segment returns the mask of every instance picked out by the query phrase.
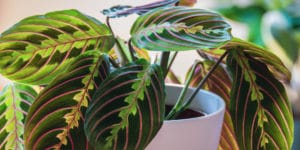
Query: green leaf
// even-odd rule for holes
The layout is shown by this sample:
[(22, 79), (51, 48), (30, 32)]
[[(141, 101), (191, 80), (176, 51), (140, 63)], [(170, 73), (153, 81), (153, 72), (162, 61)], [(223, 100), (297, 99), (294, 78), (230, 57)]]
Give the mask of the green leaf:
[(253, 101), (259, 101), (264, 99), (264, 97), (261, 91), (260, 90), (260, 86), (256, 84), (256, 80), (257, 78), (255, 73), (251, 68), (250, 63), (249, 65), (248, 59), (245, 55), (244, 52), (241, 51), (241, 49), (237, 49), (236, 51), (232, 52), (231, 53), (233, 57), (234, 57), (238, 64), (238, 65), (243, 67), (243, 70), (244, 80), (249, 83), (250, 90), (250, 99)]
[[(211, 75), (208, 79), (203, 89), (211, 91), (222, 97), (226, 104), (226, 108), (222, 130), (221, 137), (220, 136), (219, 150), (223, 150), (221, 149), (228, 150), (237, 150), (239, 149), (234, 129), (233, 127), (232, 118), (230, 114), (230, 91), (232, 86), (232, 82), (230, 78), (222, 67), (219, 66)], [(191, 81), (190, 85), (194, 87), (197, 87), (200, 82), (213, 66), (215, 62), (208, 60), (207, 60), (197, 65), (197, 66), (193, 77)], [(190, 69), (189, 74), (191, 70), (192, 69)]]
[(86, 51), (93, 50), (99, 50), (106, 53), (114, 45), (114, 40), (111, 32), (107, 26), (98, 21), (75, 10), (65, 10), (61, 11), (51, 12), (44, 15), (33, 16), (23, 19), (11, 28), (4, 32), (0, 37), (0, 73), (4, 76), (12, 80), (24, 83), (33, 84), (47, 84), (56, 77), (65, 72), (67, 68), (78, 55)]
[(15, 84), (10, 84), (5, 87), (0, 93), (0, 150), (8, 149), (19, 150), (23, 149), (23, 143), (24, 125), (25, 119), (27, 115), (29, 108), (37, 95), (34, 89), (26, 85), (14, 83)]
[(291, 74), (289, 70), (290, 69), (287, 69), (283, 63), (276, 55), (271, 52), (273, 50), (267, 50), (252, 43), (244, 41), (240, 39), (234, 38), (232, 41), (223, 47), (225, 49), (241, 50), (245, 52), (255, 59), (267, 65), (267, 67), (278, 80), (283, 81), (289, 82), (289, 81), (291, 78)]
[(140, 60), (118, 69), (112, 73), (110, 75), (100, 86), (93, 98), (93, 100), (86, 113), (85, 130), (87, 136), (91, 144), (98, 149), (144, 149), (156, 134), (160, 128), (164, 119), (164, 103), (165, 97), (163, 77), (161, 68), (156, 65), (150, 65), (145, 59), (140, 59)]
[(99, 86), (99, 85), (106, 77), (109, 73), (108, 57), (97, 51), (89, 51), (77, 57), (77, 58), (67, 71), (67, 73), (57, 78), (48, 86), (41, 93), (31, 107), (25, 125), (26, 130), (24, 136), (26, 149), (39, 149), (56, 148), (61, 149), (64, 147), (70, 147), (67, 149), (85, 149), (90, 148), (83, 132), (83, 126), (84, 114), (94, 92)]
[[(250, 150), (255, 149), (291, 149), (293, 138), (294, 129), (293, 128), (293, 119), (291, 105), (288, 99), (283, 85), (278, 80), (263, 61), (254, 57), (247, 52), (240, 49), (234, 49), (229, 52), (227, 60), (227, 64), (233, 80), (233, 85), (231, 93), (231, 113), (234, 127), (240, 149)], [(253, 97), (254, 91), (258, 91), (255, 93), (260, 93), (262, 97)], [(248, 75), (251, 79), (250, 82), (247, 78)]]
[(131, 29), (132, 41), (134, 45), (140, 48), (144, 48), (149, 50), (170, 51), (178, 51), (200, 49), (209, 49), (216, 48), (224, 44), (231, 39), (230, 26), (219, 14), (205, 10), (199, 9), (193, 9), (185, 7), (167, 7), (163, 8), (159, 8), (149, 12), (139, 17), (135, 22)]

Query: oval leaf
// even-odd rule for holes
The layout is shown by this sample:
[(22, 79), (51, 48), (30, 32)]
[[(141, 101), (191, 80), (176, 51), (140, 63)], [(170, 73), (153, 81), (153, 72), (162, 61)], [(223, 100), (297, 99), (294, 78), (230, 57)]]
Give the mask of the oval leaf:
[(118, 69), (109, 76), (101, 85), (94, 96), (93, 100), (86, 113), (85, 130), (87, 136), (91, 144), (99, 149), (144, 149), (156, 134), (160, 128), (164, 119), (164, 102), (165, 96), (163, 78), (162, 72), (159, 66), (148, 64), (145, 60), (141, 59), (141, 60)]
[(240, 149), (245, 149), (249, 150), (258, 149), (291, 149), (293, 138), (293, 117), (290, 103), (288, 99), (283, 85), (277, 80), (264, 63), (262, 63), (260, 59), (257, 60), (247, 53), (242, 51), (232, 50), (229, 54), (227, 64), (229, 66), (229, 70), (233, 78), (233, 85), (231, 95), (231, 112), (237, 138)]
[(131, 30), (132, 41), (134, 45), (140, 48), (144, 48), (149, 50), (172, 51), (178, 51), (200, 49), (209, 49), (216, 48), (222, 45), (231, 39), (230, 26), (219, 14), (207, 10), (199, 9), (193, 9), (186, 7), (167, 7), (163, 8), (159, 8), (149, 12), (139, 17), (135, 22)]
[(6, 86), (0, 93), (0, 149), (2, 150), (7, 149), (20, 150), (24, 149), (23, 145), (24, 145), (23, 137), (24, 129), (24, 124), (29, 108), (33, 102), (37, 94), (34, 89), (26, 85), (14, 83)]
[(107, 26), (90, 17), (86, 16), (75, 10), (65, 10), (63, 11), (52, 12), (44, 15), (33, 16), (22, 20), (14, 26), (3, 33), (0, 37), (0, 73), (9, 79), (24, 83), (33, 84), (47, 84), (57, 76), (66, 71), (66, 69), (75, 58), (79, 54), (89, 50), (99, 49), (104, 52), (108, 51), (113, 46), (114, 42), (112, 34)]
[(106, 77), (109, 71), (108, 58), (104, 55), (101, 54), (96, 51), (88, 51), (77, 58), (74, 64), (71, 65), (66, 74), (57, 78), (48, 87), (43, 90), (31, 107), (25, 125), (26, 130), (24, 136), (26, 149), (55, 149), (53, 148), (62, 149), (66, 147), (68, 149), (87, 149), (89, 148), (87, 140), (83, 132), (83, 126), (84, 114), (92, 95), (99, 85)]

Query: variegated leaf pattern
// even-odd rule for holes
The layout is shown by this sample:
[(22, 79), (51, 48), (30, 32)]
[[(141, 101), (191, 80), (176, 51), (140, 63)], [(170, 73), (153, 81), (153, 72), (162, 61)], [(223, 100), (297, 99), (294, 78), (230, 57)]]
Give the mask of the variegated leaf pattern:
[(35, 90), (29, 86), (16, 83), (14, 83), (6, 86), (0, 93), (0, 150), (20, 150), (24, 149), (24, 143), (23, 139), (24, 129), (24, 124), (29, 108), (33, 102), (37, 94)]
[(207, 10), (199, 9), (194, 9), (186, 7), (177, 7), (169, 7), (159, 8), (149, 12), (139, 17), (135, 22), (131, 29), (132, 42), (136, 46), (140, 48), (144, 48), (148, 50), (170, 51), (178, 51), (200, 49), (211, 49), (216, 48), (222, 45), (231, 39), (231, 28), (229, 24), (218, 14)]
[(164, 119), (164, 103), (165, 97), (163, 77), (161, 68), (157, 65), (150, 65), (145, 59), (141, 59), (116, 70), (102, 83), (94, 96), (91, 104), (86, 112), (85, 129), (86, 134), (91, 144), (98, 149), (104, 150), (107, 149), (126, 149), (130, 150), (135, 149), (144, 149), (156, 134), (160, 128)]
[(248, 53), (250, 55), (255, 59), (258, 60), (267, 65), (268, 69), (273, 73), (278, 80), (282, 81), (286, 81), (288, 82), (291, 78), (291, 74), (289, 70), (290, 69), (287, 69), (283, 63), (276, 55), (269, 51), (252, 43), (235, 38), (222, 48), (227, 49), (236, 49), (237, 44), (239, 48), (238, 49)]
[[(219, 146), (219, 150), (239, 150), (239, 149), (236, 138), (235, 131), (233, 127), (232, 119), (230, 113), (230, 92), (232, 85), (231, 79), (230, 78), (227, 74), (225, 70), (220, 66), (211, 74), (203, 88), (203, 89), (211, 91), (222, 97), (226, 104), (226, 108), (222, 130)], [(193, 77), (191, 81), (190, 85), (194, 87), (197, 87), (200, 82), (203, 78), (209, 71), (215, 63), (213, 61), (207, 60), (201, 63), (196, 67), (194, 76)]]
[(66, 149), (79, 149), (77, 150), (89, 149), (88, 143), (83, 131), (83, 126), (84, 114), (94, 92), (99, 86), (99, 85), (106, 77), (109, 73), (109, 67), (108, 57), (97, 51), (89, 51), (77, 57), (77, 58), (64, 75), (57, 78), (39, 94), (36, 100), (32, 105), (28, 114), (28, 118), (25, 125), (26, 130), (24, 136), (26, 149), (60, 149), (64, 147), (69, 147)]
[(65, 72), (67, 68), (77, 55), (86, 51), (97, 49), (104, 52), (110, 50), (114, 43), (114, 39), (110, 30), (106, 25), (98, 21), (75, 10), (64, 10), (62, 11), (51, 12), (44, 15), (33, 16), (23, 19), (11, 28), (4, 32), (0, 37), (0, 73), (9, 79), (24, 83), (33, 84), (47, 84), (57, 76)]
[(294, 129), (293, 128), (293, 119), (291, 107), (283, 85), (276, 78), (270, 71), (268, 67), (258, 59), (254, 58), (247, 51), (242, 51), (238, 48), (230, 51), (227, 62), (228, 67), (233, 79), (233, 85), (231, 93), (231, 112), (237, 138), (240, 149), (246, 150), (261, 149), (291, 149), (293, 138)]
[(160, 0), (158, 1), (144, 5), (134, 7), (126, 5), (122, 5), (114, 6), (108, 9), (105, 9), (101, 12), (105, 15), (111, 18), (114, 18), (127, 16), (133, 14), (138, 14), (140, 15), (152, 10), (156, 8), (164, 7), (173, 5), (179, 1), (180, 0)]

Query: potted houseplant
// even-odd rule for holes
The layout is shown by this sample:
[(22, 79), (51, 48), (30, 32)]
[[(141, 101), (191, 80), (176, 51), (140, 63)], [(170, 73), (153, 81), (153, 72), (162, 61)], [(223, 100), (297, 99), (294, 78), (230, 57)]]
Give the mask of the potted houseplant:
[[(164, 118), (172, 119), (185, 110), (193, 100), (200, 88), (204, 88), (219, 94), (225, 100), (227, 107), (221, 140), (219, 148), (246, 149), (290, 149), (293, 141), (293, 120), (289, 102), (285, 94), (285, 90), (280, 81), (289, 81), (290, 73), (275, 55), (251, 43), (232, 37), (230, 33), (231, 27), (219, 14), (206, 10), (173, 5), (179, 1), (162, 1), (139, 7), (118, 6), (103, 12), (109, 16), (106, 24), (83, 14), (76, 10), (67, 10), (51, 12), (44, 15), (33, 16), (22, 20), (0, 35), (0, 74), (17, 83), (5, 88), (0, 96), (0, 129), (1, 149), (22, 149), (23, 145), (27, 149), (144, 149), (159, 130), (163, 123)], [(187, 80), (178, 101), (165, 118), (165, 85), (164, 80), (178, 51), (196, 50), (204, 61), (196, 61), (187, 76)], [(124, 41), (115, 35), (109, 24), (109, 18), (125, 16), (133, 13), (140, 14), (131, 29), (131, 39)], [(146, 50), (162, 51), (161, 56), (152, 64), (142, 57)], [(189, 85), (198, 85), (191, 97), (183, 101), (184, 97)], [(138, 128), (142, 126), (151, 126), (151, 133), (148, 128)], [(29, 85), (39, 85), (33, 88)], [(150, 137), (145, 139), (137, 137)]]

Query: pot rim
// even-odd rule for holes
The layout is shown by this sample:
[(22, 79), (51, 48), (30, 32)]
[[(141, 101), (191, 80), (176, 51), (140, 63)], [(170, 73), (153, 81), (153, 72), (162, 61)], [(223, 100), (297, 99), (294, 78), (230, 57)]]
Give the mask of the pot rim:
[[(225, 112), (226, 105), (223, 99), (218, 95), (212, 92), (205, 90), (201, 89), (197, 94), (203, 94), (208, 95), (214, 97), (214, 99), (218, 100), (218, 104), (217, 105), (219, 106), (217, 110), (211, 113), (206, 114), (203, 116), (196, 117), (190, 118), (181, 119), (171, 120), (164, 120), (164, 123), (175, 123), (185, 121), (196, 121), (200, 119), (203, 120), (209, 119), (213, 117), (215, 117), (223, 113), (224, 110)], [(176, 84), (172, 84), (168, 83), (167, 85), (166, 83), (166, 87), (175, 87), (180, 88), (184, 87), (184, 85)], [(196, 88), (189, 87), (191, 88), (189, 89), (195, 90)]]

